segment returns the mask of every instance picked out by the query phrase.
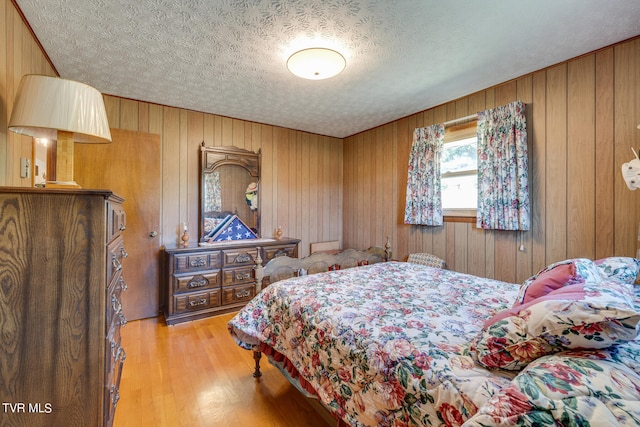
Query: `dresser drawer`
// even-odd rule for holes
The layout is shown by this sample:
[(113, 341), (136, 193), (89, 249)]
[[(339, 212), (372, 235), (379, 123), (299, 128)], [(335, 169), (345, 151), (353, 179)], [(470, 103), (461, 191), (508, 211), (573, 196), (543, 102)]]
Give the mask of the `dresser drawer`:
[(227, 286), (239, 284), (250, 283), (255, 283), (255, 272), (254, 267), (242, 267), (240, 268), (235, 268), (223, 270), (223, 286)]
[(236, 285), (222, 288), (222, 304), (224, 305), (251, 300), (255, 295), (255, 284), (249, 284), (245, 285)]
[(265, 247), (263, 249), (264, 254), (263, 265), (267, 265), (265, 264), (272, 259), (282, 256), (286, 256), (294, 258), (297, 257), (297, 244), (290, 244), (288, 245)]
[(126, 214), (121, 204), (115, 203), (108, 203), (108, 232), (107, 241), (110, 241), (117, 236), (119, 236), (126, 228)]
[(175, 276), (174, 281), (174, 293), (181, 293), (196, 290), (198, 289), (203, 290), (219, 287), (220, 285), (220, 270), (215, 271), (202, 274), (183, 276)]
[(222, 250), (223, 255), (224, 265), (225, 267), (230, 266), (255, 265), (255, 260), (258, 255), (258, 248), (244, 248), (240, 249)]
[(121, 345), (121, 328), (120, 324), (116, 323), (112, 325), (112, 326), (107, 336), (106, 373), (106, 377), (107, 383), (112, 382), (116, 377), (114, 374), (119, 363), (123, 363), (126, 358), (126, 353)]
[(128, 289), (120, 271), (117, 271), (115, 279), (115, 283), (107, 289), (107, 302), (106, 313), (107, 319), (106, 321), (107, 333), (114, 323), (124, 326), (127, 321), (122, 310), (121, 295), (122, 291)]
[(117, 275), (122, 269), (122, 262), (128, 255), (124, 247), (123, 238), (119, 236), (107, 246), (107, 286), (112, 286)]
[(124, 362), (124, 358), (115, 362), (114, 369), (111, 374), (111, 379), (105, 383), (104, 408), (104, 426), (112, 426), (117, 405), (120, 399), (119, 386)]
[(212, 269), (220, 268), (220, 251), (210, 252), (193, 253), (177, 255), (173, 258), (175, 263), (174, 268), (175, 273), (187, 272)]
[(184, 312), (195, 311), (218, 306), (220, 305), (220, 289), (216, 289), (207, 292), (186, 294), (174, 295), (174, 313), (179, 313)]

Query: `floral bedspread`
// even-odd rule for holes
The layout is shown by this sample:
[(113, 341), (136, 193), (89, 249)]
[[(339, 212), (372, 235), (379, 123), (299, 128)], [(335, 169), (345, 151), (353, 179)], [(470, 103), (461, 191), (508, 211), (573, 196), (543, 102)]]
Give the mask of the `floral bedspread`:
[(469, 353), (469, 344), (490, 316), (514, 304), (519, 285), (407, 263), (388, 262), (362, 267), (290, 279), (272, 284), (257, 296), (229, 322), (229, 329), (237, 344), (248, 349), (256, 348), (262, 342), (287, 358), (302, 377), (310, 383), (323, 404), (350, 426), (451, 426), (628, 425), (640, 425), (640, 344), (638, 340), (598, 351), (572, 351), (538, 358), (521, 371), (488, 370), (475, 364)]
[[(465, 423), (464, 427), (499, 426), (544, 426), (548, 425), (589, 427), (594, 426), (640, 426), (640, 337), (633, 341), (617, 344), (601, 350), (581, 351), (571, 350), (541, 357), (528, 364), (514, 379), (511, 384), (492, 397), (486, 404), (479, 408), (478, 413)], [(635, 286), (635, 301), (636, 311), (640, 312), (640, 286)]]
[(515, 373), (490, 371), (476, 365), (468, 354), (469, 342), (479, 331), (487, 318), (512, 304), (518, 292), (518, 285), (413, 264), (391, 262), (296, 278), (274, 283), (264, 290), (229, 322), (230, 331), (239, 345), (249, 349), (262, 341), (289, 359), (298, 371), (315, 389), (322, 403), (351, 426), (459, 425), (474, 414), (491, 396), (510, 384)]

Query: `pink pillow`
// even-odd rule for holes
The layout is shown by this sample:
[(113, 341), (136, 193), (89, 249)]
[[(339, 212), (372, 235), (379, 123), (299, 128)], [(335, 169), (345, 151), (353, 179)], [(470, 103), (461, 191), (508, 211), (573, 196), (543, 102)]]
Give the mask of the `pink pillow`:
[(572, 263), (567, 264), (562, 264), (555, 267), (538, 275), (536, 279), (532, 281), (526, 289), (522, 302), (513, 306), (525, 304), (531, 301), (563, 287), (568, 284), (575, 283), (576, 271), (575, 265)]

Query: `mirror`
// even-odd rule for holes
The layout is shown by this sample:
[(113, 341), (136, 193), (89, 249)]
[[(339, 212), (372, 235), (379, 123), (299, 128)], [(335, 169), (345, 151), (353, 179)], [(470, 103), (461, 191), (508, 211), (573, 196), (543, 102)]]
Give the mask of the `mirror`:
[(200, 242), (205, 241), (204, 237), (229, 215), (236, 215), (260, 237), (259, 192), (260, 152), (257, 153), (231, 146), (215, 147), (206, 147), (202, 145), (201, 151), (200, 223), (199, 228)]

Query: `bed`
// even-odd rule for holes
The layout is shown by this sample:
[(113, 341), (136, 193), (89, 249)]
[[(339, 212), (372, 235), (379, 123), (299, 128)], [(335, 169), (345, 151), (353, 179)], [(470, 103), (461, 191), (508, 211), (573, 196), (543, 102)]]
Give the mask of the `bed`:
[(387, 262), (283, 280), (269, 285), (229, 322), (230, 333), (239, 346), (265, 355), (303, 392), (316, 398), (342, 426), (402, 426), (572, 425), (640, 425), (640, 342), (637, 337), (640, 320), (640, 288), (633, 285), (638, 273), (638, 260), (619, 257), (601, 260), (572, 259), (552, 264), (519, 285), (415, 264)]

